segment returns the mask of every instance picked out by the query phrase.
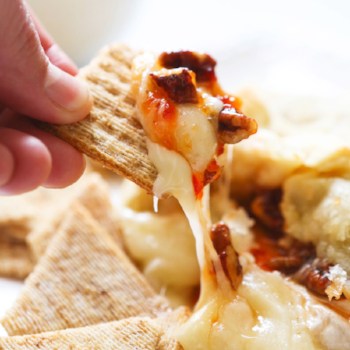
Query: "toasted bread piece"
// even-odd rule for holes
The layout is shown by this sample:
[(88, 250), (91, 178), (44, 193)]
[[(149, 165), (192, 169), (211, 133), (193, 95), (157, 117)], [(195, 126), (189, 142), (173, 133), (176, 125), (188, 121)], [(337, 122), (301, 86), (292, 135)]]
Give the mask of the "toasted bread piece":
[(105, 167), (131, 180), (151, 193), (157, 173), (155, 168), (148, 158), (144, 132), (139, 122), (135, 117), (135, 100), (130, 90), (132, 77), (131, 65), (133, 59), (138, 53), (123, 45), (116, 45), (109, 47), (103, 51), (86, 67), (81, 70), (80, 77), (87, 82), (94, 100), (93, 107), (89, 116), (80, 122), (68, 125), (51, 125), (40, 122), (39, 126), (63, 139), (85, 154), (97, 161)]
[(113, 240), (82, 206), (76, 206), (68, 215), (62, 224), (59, 231), (52, 240), (45, 254), (40, 260), (32, 274), (28, 278), (20, 296), (12, 308), (7, 313), (2, 321), (3, 326), (10, 335), (18, 335), (38, 333), (62, 329), (79, 327), (137, 316), (154, 316), (168, 308), (167, 302), (155, 293), (138, 270), (133, 265)]
[(34, 350), (38, 349), (49, 350), (72, 350), (76, 349), (93, 350), (97, 349), (104, 350), (108, 350), (112, 349), (117, 350), (181, 350), (182, 348), (180, 344), (174, 340), (164, 337), (164, 332), (161, 327), (156, 321), (149, 318), (140, 318), (136, 317), (123, 320), (86, 327), (46, 333), (33, 335), (10, 337), (0, 339), (0, 349), (7, 350)]
[(58, 191), (56, 201), (50, 205), (46, 212), (45, 218), (37, 221), (26, 240), (32, 252), (33, 257), (36, 261), (43, 255), (52, 238), (69, 210), (74, 203), (79, 203), (85, 207), (92, 215), (116, 241), (117, 243), (121, 244), (121, 239), (119, 227), (113, 206), (110, 199), (110, 190), (107, 184), (99, 174), (95, 173), (88, 173), (81, 178), (77, 183), (64, 190)]

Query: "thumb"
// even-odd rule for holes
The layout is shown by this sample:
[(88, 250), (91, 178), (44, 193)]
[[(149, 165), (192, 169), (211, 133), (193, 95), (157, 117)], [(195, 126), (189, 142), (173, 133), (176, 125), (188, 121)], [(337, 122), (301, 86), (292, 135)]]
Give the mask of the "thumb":
[(0, 45), (1, 49), (0, 64), (0, 103), (19, 113), (38, 119), (54, 123), (70, 123), (81, 119), (87, 115), (91, 107), (91, 100), (86, 84), (52, 64), (46, 55), (40, 41), (39, 35), (27, 8), (23, 0), (2, 0), (2, 7), (0, 13)]

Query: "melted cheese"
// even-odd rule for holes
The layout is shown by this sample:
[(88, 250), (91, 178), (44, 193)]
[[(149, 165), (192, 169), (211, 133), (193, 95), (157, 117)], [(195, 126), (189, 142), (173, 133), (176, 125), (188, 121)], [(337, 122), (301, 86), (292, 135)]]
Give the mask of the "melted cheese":
[(174, 198), (160, 200), (157, 214), (153, 210), (152, 197), (133, 183), (124, 180), (118, 195), (118, 211), (125, 247), (131, 257), (157, 292), (165, 295), (170, 301), (172, 306), (187, 305), (192, 306), (199, 282), (199, 268), (195, 250), (195, 242), (187, 220)]
[[(307, 350), (330, 349), (348, 349), (349, 336), (341, 330), (347, 328), (347, 322), (338, 318), (331, 312), (316, 303), (306, 294), (290, 283), (286, 283), (279, 273), (268, 273), (251, 265), (246, 267), (242, 284), (238, 289), (236, 295), (228, 301), (221, 295), (216, 293), (192, 315), (189, 321), (174, 333), (186, 350), (230, 350), (237, 349), (266, 350), (275, 349), (298, 350), (303, 349)], [(319, 338), (318, 334), (323, 331), (332, 332), (340, 337), (332, 341), (325, 336)], [(329, 323), (334, 320), (334, 329)]]
[[(173, 195), (179, 202), (187, 217), (196, 241), (196, 250), (201, 272), (201, 301), (206, 297), (216, 283), (228, 296), (231, 292), (230, 284), (226, 277), (217, 254), (210, 239), (209, 234), (212, 224), (209, 209), (209, 186), (204, 187), (202, 197), (197, 198), (193, 183), (193, 174), (199, 172), (203, 173), (215, 155), (217, 150), (216, 127), (213, 117), (218, 115), (224, 104), (219, 99), (197, 90), (204, 102), (202, 109), (193, 104), (180, 105), (176, 106), (176, 124), (174, 130), (167, 130), (167, 133), (174, 133), (174, 141), (171, 142), (173, 150), (155, 142), (158, 137), (154, 137), (154, 122), (158, 120), (157, 113), (163, 113), (163, 102), (152, 104), (145, 109), (145, 102), (149, 101), (150, 73), (157, 68), (157, 63), (151, 64), (145, 59), (140, 64), (141, 68), (135, 70), (140, 80), (137, 103), (138, 115), (148, 137), (147, 145), (150, 158), (158, 170), (158, 175), (153, 188), (155, 196), (160, 197), (165, 194)], [(209, 276), (213, 264), (215, 271), (215, 276)], [(165, 138), (169, 139), (169, 135), (164, 135)], [(143, 68), (143, 74), (139, 73)]]
[(347, 272), (338, 265), (330, 266), (330, 270), (328, 274), (328, 278), (331, 282), (331, 284), (327, 287), (325, 291), (329, 298), (329, 300), (332, 300), (332, 298), (339, 299), (342, 295), (347, 283)]
[[(203, 118), (203, 113), (194, 106), (187, 106), (178, 108), (179, 116), (175, 130), (176, 151), (167, 148), (149, 139), (147, 143), (150, 158), (158, 170), (158, 176), (154, 186), (154, 194), (160, 198), (163, 194), (170, 194), (177, 198), (187, 217), (196, 241), (196, 250), (201, 273), (201, 295), (191, 318), (174, 333), (186, 350), (201, 350), (218, 349), (222, 350), (241, 349), (294, 349), (317, 350), (323, 348), (317, 339), (313, 337), (311, 331), (315, 321), (315, 316), (309, 302), (289, 287), (279, 275), (263, 272), (256, 268), (246, 268), (243, 281), (237, 291), (233, 290), (223, 271), (220, 261), (209, 236), (211, 221), (209, 210), (209, 186), (205, 187), (203, 197), (197, 198), (193, 188), (192, 177), (193, 171), (199, 170), (203, 171), (215, 152), (216, 147), (215, 130), (209, 118)], [(140, 117), (147, 134), (152, 135), (152, 130), (146, 130), (150, 127), (143, 119), (141, 104), (146, 95), (148, 74), (151, 70), (147, 69), (143, 72), (139, 93), (138, 105)], [(214, 266), (215, 276), (213, 276), (212, 266)]]
[[(215, 155), (217, 147), (216, 125), (214, 125), (214, 121), (223, 107), (223, 102), (218, 98), (212, 96), (198, 88), (197, 92), (203, 101), (203, 107), (201, 108), (193, 104), (178, 104), (176, 107), (176, 124), (174, 130), (167, 130), (167, 133), (174, 133), (174, 140), (173, 149), (179, 154), (189, 163), (193, 172), (203, 172)], [(152, 55), (147, 54), (140, 56), (134, 64), (134, 88), (137, 92), (138, 97), (137, 101), (138, 115), (141, 116), (140, 121), (150, 140), (151, 140), (154, 133), (154, 128), (158, 127), (154, 122), (150, 123), (149, 118), (143, 118), (144, 111), (143, 104), (148, 99), (149, 75), (152, 71), (165, 71), (158, 67), (156, 61)], [(162, 107), (156, 106), (154, 111), (148, 111), (148, 113), (162, 113)], [(178, 69), (164, 70), (169, 74), (173, 71), (177, 71)]]
[[(215, 156), (217, 145), (215, 129), (203, 111), (192, 105), (184, 105), (178, 107), (178, 120), (175, 135), (178, 151), (186, 158), (191, 165), (193, 170), (196, 172), (204, 171), (208, 164)], [(222, 108), (223, 103), (219, 100), (215, 98), (211, 98), (205, 94), (206, 98), (203, 100), (208, 101), (208, 105), (218, 114)], [(206, 135), (204, 140), (202, 135)]]
[(285, 183), (283, 189), (284, 194), (281, 207), (285, 220), (285, 227), (288, 234), (302, 241), (315, 243), (316, 249), (319, 256), (328, 258), (330, 262), (341, 265), (350, 274), (349, 244), (350, 246), (350, 220), (349, 216), (350, 198), (350, 181), (348, 180), (336, 177), (321, 177), (318, 173), (312, 172), (291, 176)]
[[(177, 201), (173, 198), (161, 199), (158, 204), (158, 212), (153, 211), (153, 197), (131, 182), (125, 180), (119, 190), (117, 198), (119, 220), (122, 230), (125, 247), (131, 257), (136, 263), (148, 280), (157, 291), (165, 294), (170, 301), (172, 306), (185, 305), (192, 306), (198, 291), (200, 276), (194, 238), (187, 219)], [(239, 208), (234, 202), (225, 196), (226, 189), (221, 186), (211, 192), (211, 213), (215, 222), (222, 220), (227, 224), (230, 229), (231, 238), (237, 251), (243, 254), (251, 249), (253, 242), (251, 228), (253, 223), (243, 208)]]
[(203, 229), (207, 230), (206, 224), (202, 221), (207, 219), (207, 212), (204, 211), (202, 219), (198, 212), (205, 208), (197, 201), (192, 184), (192, 171), (187, 161), (182, 156), (175, 152), (167, 149), (155, 143), (148, 141), (148, 145), (149, 157), (156, 167), (158, 171), (158, 176), (153, 188), (155, 196), (160, 198), (165, 194), (172, 194), (179, 202), (185, 212), (196, 240), (196, 249), (200, 267), (203, 269), (205, 263), (204, 238)]

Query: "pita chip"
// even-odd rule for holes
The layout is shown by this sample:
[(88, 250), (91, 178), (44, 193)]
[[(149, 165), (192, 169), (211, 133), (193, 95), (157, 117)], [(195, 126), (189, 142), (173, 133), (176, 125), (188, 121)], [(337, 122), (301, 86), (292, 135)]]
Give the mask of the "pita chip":
[(40, 259), (33, 272), (28, 278), (20, 296), (16, 302), (3, 318), (2, 323), (9, 335), (19, 335), (39, 333), (69, 328), (79, 327), (117, 320), (135, 316), (154, 316), (168, 309), (168, 303), (153, 291), (143, 276), (134, 266), (123, 252), (108, 234), (91, 216), (82, 206), (76, 206), (67, 216), (59, 230), (51, 242), (44, 256)]

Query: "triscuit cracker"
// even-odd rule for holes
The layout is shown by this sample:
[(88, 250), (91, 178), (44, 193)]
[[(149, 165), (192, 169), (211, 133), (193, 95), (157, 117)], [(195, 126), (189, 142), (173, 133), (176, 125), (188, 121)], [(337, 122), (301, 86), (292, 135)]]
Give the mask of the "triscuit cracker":
[(53, 191), (41, 188), (29, 193), (10, 197), (0, 197), (0, 235), (20, 240), (24, 240), (35, 224), (39, 213), (42, 216), (48, 201), (52, 198)]
[(20, 296), (14, 305), (7, 313), (2, 321), (2, 325), (10, 335), (19, 335), (30, 334), (69, 328), (79, 327), (137, 316), (154, 316), (168, 308), (168, 304), (162, 297), (158, 296), (113, 240), (82, 206), (77, 206), (75, 210), (71, 210), (58, 232), (52, 240), (45, 254), (36, 266), (34, 271), (28, 278)]
[(34, 262), (31, 255), (31, 252), (26, 242), (26, 238), (36, 225), (38, 225), (42, 219), (46, 217), (47, 204), (53, 199), (54, 194), (53, 190), (44, 189), (40, 188), (32, 192), (11, 197), (0, 197), (0, 276), (10, 278), (23, 279), (27, 277), (34, 267)]
[(95, 173), (90, 173), (84, 175), (77, 183), (64, 190), (59, 191), (55, 202), (50, 205), (43, 220), (37, 222), (27, 237), (28, 244), (32, 251), (33, 258), (37, 260), (43, 255), (52, 238), (72, 205), (78, 202), (86, 208), (92, 215), (117, 242), (121, 244), (121, 239), (120, 230), (112, 203), (110, 198), (109, 187), (99, 174)]
[(181, 345), (175, 341), (164, 342), (163, 336), (164, 332), (157, 322), (149, 318), (140, 318), (136, 317), (119, 321), (101, 324), (93, 326), (39, 334), (4, 338), (0, 339), (0, 349), (5, 350), (35, 350), (39, 349), (46, 350), (73, 350), (77, 349), (92, 350), (158, 350), (182, 350)]
[(130, 90), (130, 85), (132, 78), (131, 66), (133, 59), (138, 53), (123, 45), (116, 45), (108, 48), (99, 54), (95, 60), (81, 71), (80, 77), (88, 83), (94, 102), (90, 115), (80, 122), (67, 125), (51, 125), (42, 123), (38, 124), (46, 130), (65, 140), (83, 153), (97, 161), (105, 167), (131, 180), (151, 193), (157, 173), (155, 168), (148, 158), (144, 132), (139, 122), (135, 117), (135, 100)]
[(9, 239), (0, 232), (0, 276), (10, 278), (22, 279), (26, 278), (33, 269), (34, 266), (29, 249), (25, 242), (21, 242), (20, 240)]
[(78, 182), (63, 190), (40, 188), (28, 193), (11, 197), (0, 198), (0, 276), (12, 278), (23, 279), (32, 271), (34, 263), (43, 253), (62, 220), (70, 203), (77, 201), (84, 205), (117, 242), (121, 241), (119, 225), (110, 198), (109, 187), (99, 174), (91, 173), (82, 177)]

